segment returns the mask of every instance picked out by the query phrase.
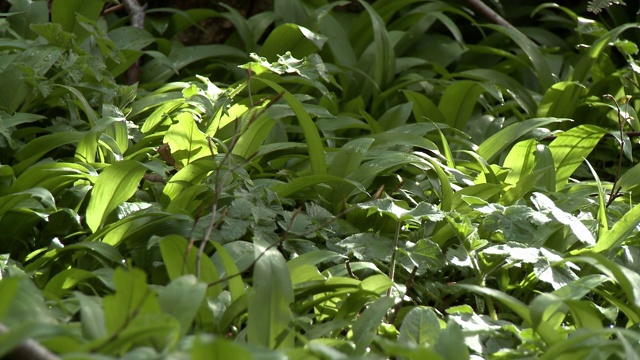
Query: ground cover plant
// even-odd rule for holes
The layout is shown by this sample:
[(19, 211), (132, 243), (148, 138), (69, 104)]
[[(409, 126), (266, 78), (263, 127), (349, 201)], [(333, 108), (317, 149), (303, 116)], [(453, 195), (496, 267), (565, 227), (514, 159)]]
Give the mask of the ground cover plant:
[[(637, 5), (595, 1), (577, 5), (496, 1), (487, 13), (478, 1), (381, 0), (369, 1), (277, 0), (266, 10), (248, 14), (227, 4), (182, 10), (131, 1), (75, 0), (34, 1), (10, 0), (0, 18), (0, 354), (8, 358), (115, 359), (358, 359), (523, 359), (635, 358), (640, 350), (640, 283), (638, 122), (639, 84)], [(216, 43), (186, 44), (184, 31), (199, 31), (212, 21), (222, 29)]]

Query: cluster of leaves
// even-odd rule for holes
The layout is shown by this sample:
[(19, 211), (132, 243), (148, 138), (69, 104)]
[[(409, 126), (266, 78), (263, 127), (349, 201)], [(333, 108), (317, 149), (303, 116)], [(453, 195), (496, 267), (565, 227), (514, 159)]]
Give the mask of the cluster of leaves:
[[(54, 0), (50, 9), (46, 1), (13, 0), (11, 10), (0, 19), (0, 191), (0, 357), (32, 338), (64, 359), (153, 358), (264, 358), (325, 359), (398, 357), (414, 359), (630, 357), (638, 352), (640, 313), (640, 250), (638, 242), (640, 167), (634, 154), (640, 126), (635, 110), (638, 106), (637, 24), (616, 17), (611, 27), (552, 3), (528, 9), (537, 27), (482, 26), (462, 7), (439, 1), (394, 0), (358, 1), (355, 11), (345, 11), (346, 1), (275, 0), (273, 10), (245, 18), (236, 11), (149, 9), (144, 29), (128, 26), (122, 13), (106, 11), (102, 0)], [(182, 31), (206, 18), (222, 18), (235, 28), (223, 44), (184, 46), (175, 39)], [(123, 85), (126, 70), (141, 60), (139, 84)]]

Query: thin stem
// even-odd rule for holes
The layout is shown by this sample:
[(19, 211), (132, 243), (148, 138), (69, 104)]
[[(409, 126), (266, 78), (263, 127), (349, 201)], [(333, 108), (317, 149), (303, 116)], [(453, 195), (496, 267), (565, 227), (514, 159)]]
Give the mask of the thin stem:
[(496, 24), (504, 26), (511, 29), (518, 30), (514, 26), (497, 13), (483, 2), (480, 0), (466, 0), (470, 7), (471, 7), (492, 22)]
[[(398, 247), (400, 231), (402, 226), (402, 222), (398, 218), (397, 222), (394, 236), (394, 240), (393, 249), (389, 266), (390, 267), (389, 272), (389, 278), (393, 283), (395, 276), (395, 269)], [(389, 296), (391, 291), (391, 287), (387, 291), (387, 296)]]
[(620, 176), (624, 154), (624, 122), (622, 118), (621, 109), (618, 102), (613, 96), (609, 94), (605, 94), (604, 97), (612, 100), (617, 108), (617, 116), (619, 125), (620, 137), (619, 144), (620, 142), (620, 148), (618, 161), (618, 165), (616, 169), (616, 173), (615, 177), (606, 206), (609, 207), (613, 202), (619, 193), (620, 188), (616, 189), (617, 184)]

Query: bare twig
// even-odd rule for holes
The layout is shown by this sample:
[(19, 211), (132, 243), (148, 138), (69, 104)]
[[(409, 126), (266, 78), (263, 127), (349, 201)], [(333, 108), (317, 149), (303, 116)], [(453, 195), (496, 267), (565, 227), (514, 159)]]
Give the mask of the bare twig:
[[(27, 339), (8, 353), (3, 356), (2, 359), (9, 360), (20, 360), (24, 359), (43, 360), (59, 360), (60, 358), (32, 339)], [(0, 322), (0, 334), (9, 333), (10, 329)]]
[(483, 2), (484, 1), (478, 0), (466, 0), (470, 7), (471, 7), (476, 11), (481, 14), (493, 23), (504, 26), (508, 28), (514, 29), (518, 30), (514, 26), (497, 13)]
[(360, 279), (353, 273), (350, 263), (349, 259), (346, 259), (345, 262), (345, 266), (347, 270), (348, 275), (352, 278), (358, 280)]

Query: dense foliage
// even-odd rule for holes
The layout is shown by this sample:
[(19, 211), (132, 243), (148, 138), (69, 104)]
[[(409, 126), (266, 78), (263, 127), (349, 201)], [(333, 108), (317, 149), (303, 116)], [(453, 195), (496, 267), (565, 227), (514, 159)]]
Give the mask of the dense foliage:
[[(214, 9), (147, 8), (144, 29), (130, 25), (127, 13), (102, 0), (11, 1), (11, 9), (0, 18), (0, 356), (41, 346), (63, 359), (282, 359), (404, 358), (409, 359), (525, 358), (564, 359), (636, 358), (640, 348), (640, 167), (637, 156), (640, 96), (636, 9), (595, 2), (599, 15), (550, 3), (532, 7), (503, 1), (505, 18), (518, 26), (487, 24), (460, 3), (424, 0), (333, 1), (321, 0), (274, 0), (273, 9), (246, 18), (230, 5)], [(180, 34), (209, 18), (231, 29), (219, 44), (181, 44)]]

